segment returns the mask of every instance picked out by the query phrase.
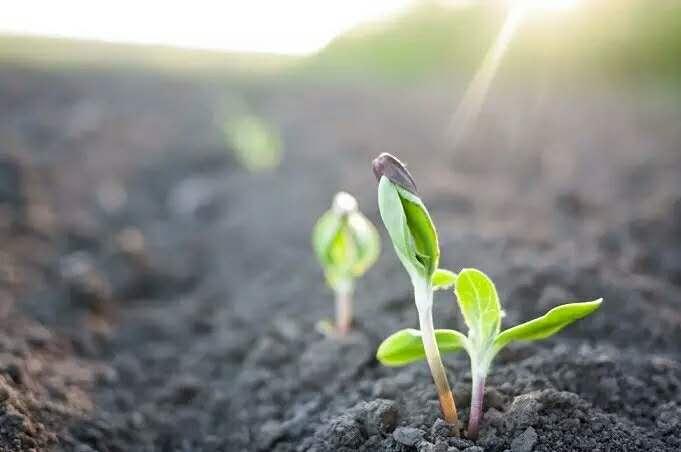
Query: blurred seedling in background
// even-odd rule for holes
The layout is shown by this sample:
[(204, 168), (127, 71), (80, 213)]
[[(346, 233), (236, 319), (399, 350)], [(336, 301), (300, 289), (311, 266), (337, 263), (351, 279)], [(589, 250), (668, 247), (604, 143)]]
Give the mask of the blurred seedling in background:
[(454, 284), (456, 275), (448, 270), (438, 269), (440, 251), (435, 227), (425, 206), (417, 194), (415, 183), (404, 165), (394, 156), (384, 153), (373, 161), (373, 171), (379, 181), (378, 192), (379, 210), (396, 252), (411, 280), (419, 319), (420, 330), (413, 330), (422, 340), (422, 350), (427, 361), (436, 387), (442, 413), (445, 421), (454, 427), (454, 431), (458, 434), (458, 416), (452, 392), (449, 385), (436, 340), (436, 332), (433, 325), (432, 308), (434, 290), (449, 287)]
[[(587, 316), (600, 307), (602, 299), (588, 302), (564, 304), (552, 309), (543, 316), (500, 332), (502, 312), (498, 296), (493, 282), (481, 271), (474, 269), (464, 269), (455, 278), (455, 291), (459, 306), (468, 329), (468, 336), (455, 330), (440, 329), (435, 331), (438, 348), (444, 353), (465, 350), (470, 357), (472, 382), (471, 399), (467, 436), (471, 439), (477, 439), (482, 416), (485, 381), (492, 360), (503, 347), (514, 341), (532, 341), (549, 337), (575, 321)], [(377, 357), (380, 362), (388, 366), (400, 366), (425, 359), (426, 353), (421, 332), (413, 329), (406, 329), (395, 333), (389, 337), (379, 346)]]
[(334, 198), (332, 208), (324, 213), (314, 227), (312, 238), (313, 248), (324, 270), (327, 283), (333, 289), (335, 296), (336, 323), (335, 328), (328, 322), (320, 322), (319, 327), (324, 333), (344, 335), (350, 330), (353, 316), (353, 296), (355, 280), (360, 277), (374, 264), (380, 252), (380, 238), (374, 225), (359, 211), (356, 199), (346, 192), (338, 192)]
[(232, 151), (238, 163), (247, 170), (253, 172), (260, 172), (274, 169), (281, 163), (283, 146), (278, 129), (272, 124), (257, 115), (246, 113), (234, 114), (234, 111), (241, 112), (247, 111), (238, 100), (225, 101), (229, 108), (230, 113), (222, 125), (222, 131), (228, 146)]

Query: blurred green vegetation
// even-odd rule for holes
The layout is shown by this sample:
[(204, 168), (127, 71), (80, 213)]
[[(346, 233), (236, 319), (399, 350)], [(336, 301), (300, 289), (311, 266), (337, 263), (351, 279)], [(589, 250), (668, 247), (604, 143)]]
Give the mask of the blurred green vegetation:
[(258, 75), (279, 73), (294, 61), (295, 57), (269, 54), (241, 53), (188, 49), (156, 45), (132, 45), (95, 41), (15, 35), (0, 35), (0, 62), (7, 62), (25, 66), (52, 69), (126, 69), (160, 71), (179, 74), (220, 76), (225, 75)]
[[(681, 82), (681, 0), (583, 0), (573, 9), (558, 11), (535, 11), (520, 25), (502, 64), (504, 71), (521, 75), (538, 70), (568, 76), (601, 75), (611, 79), (663, 78)], [(410, 12), (387, 23), (360, 27), (338, 38), (317, 55), (304, 62), (299, 68), (315, 75), (335, 78), (372, 76), (383, 79), (404, 80), (471, 72), (477, 68), (499, 32), (505, 18), (501, 1), (482, 1), (465, 6), (453, 7), (430, 1), (419, 4)]]
[(301, 64), (298, 68), (314, 74), (337, 77), (366, 75), (402, 79), (417, 78), (457, 67), (470, 68), (480, 62), (480, 57), (489, 46), (495, 29), (488, 17), (485, 8), (471, 7), (454, 10), (433, 4), (427, 4), (415, 8), (387, 23), (363, 25), (336, 39), (320, 52)]
[[(477, 69), (499, 32), (505, 17), (502, 6), (506, 0), (467, 1), (465, 6), (446, 6), (443, 1), (423, 0), (403, 14), (382, 23), (362, 25), (340, 36), (319, 52), (306, 58), (255, 54), (241, 54), (190, 50), (159, 46), (136, 46), (95, 42), (13, 36), (0, 36), (0, 61), (12, 61), (23, 64), (62, 68), (106, 68), (115, 67), (159, 70), (167, 72), (218, 77), (237, 75), (270, 76), (271, 82), (277, 79), (330, 80), (354, 79), (404, 82), (456, 75), (467, 77)], [(576, 8), (563, 11), (543, 11), (532, 14), (521, 24), (508, 49), (501, 66), (504, 75), (548, 74), (567, 77), (600, 76), (609, 81), (652, 79), (681, 83), (681, 0), (581, 0)]]
[(278, 131), (275, 126), (269, 123), (263, 118), (253, 115), (241, 115), (227, 119), (223, 127), (224, 136), (235, 157), (241, 166), (252, 172), (259, 172), (274, 169), (280, 164), (282, 157), (282, 142)]

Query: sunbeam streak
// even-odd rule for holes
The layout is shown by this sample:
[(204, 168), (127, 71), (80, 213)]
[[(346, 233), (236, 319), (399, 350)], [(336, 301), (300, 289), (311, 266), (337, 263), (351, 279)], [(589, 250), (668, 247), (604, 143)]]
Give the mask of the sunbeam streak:
[(452, 141), (455, 149), (461, 140), (467, 133), (470, 127), (478, 117), (490, 87), (492, 81), (497, 72), (504, 55), (518, 27), (527, 13), (527, 8), (516, 7), (510, 9), (500, 32), (493, 45), (486, 55), (481, 66), (465, 92), (461, 101), (454, 115), (450, 129)]
[(487, 96), (492, 82), (507, 51), (509, 46), (519, 27), (530, 12), (537, 11), (561, 11), (576, 7), (580, 0), (508, 0), (509, 7), (507, 15), (499, 34), (484, 59), (480, 67), (465, 92), (460, 103), (455, 112), (448, 133), (455, 150), (461, 141), (468, 133), (478, 118)]

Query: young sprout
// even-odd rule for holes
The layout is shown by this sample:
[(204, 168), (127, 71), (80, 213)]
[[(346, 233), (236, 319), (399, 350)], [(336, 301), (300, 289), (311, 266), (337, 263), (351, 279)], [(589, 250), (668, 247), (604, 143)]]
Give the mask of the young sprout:
[[(500, 332), (502, 312), (498, 296), (494, 284), (484, 273), (475, 269), (464, 269), (455, 278), (455, 292), (458, 304), (468, 329), (468, 336), (454, 330), (435, 330), (438, 348), (443, 352), (451, 352), (464, 349), (470, 357), (472, 381), (471, 402), (467, 436), (471, 439), (477, 439), (482, 413), (485, 381), (492, 360), (501, 349), (513, 341), (532, 341), (550, 337), (578, 319), (584, 318), (596, 310), (602, 304), (602, 299), (588, 302), (572, 303), (557, 306), (544, 315), (540, 317)], [(385, 366), (400, 366), (421, 360), (427, 356), (424, 339), (418, 331), (406, 329), (389, 336), (379, 347), (377, 357)]]
[[(419, 320), (420, 330), (409, 330), (412, 336), (416, 337), (429, 366), (437, 391), (441, 409), (445, 421), (454, 426), (454, 430), (458, 435), (458, 414), (437, 344), (432, 315), (433, 290), (450, 286), (454, 283), (456, 275), (451, 272), (438, 268), (440, 254), (436, 230), (425, 206), (417, 194), (415, 183), (404, 165), (392, 155), (384, 153), (373, 161), (373, 171), (379, 181), (378, 198), (380, 213), (397, 255), (410, 277), (413, 289)], [(399, 350), (397, 354), (389, 354), (393, 360), (392, 365), (400, 365), (401, 355)], [(382, 354), (383, 346), (379, 350), (378, 358), (385, 363)]]
[(358, 203), (353, 196), (345, 192), (338, 192), (334, 198), (332, 208), (322, 215), (314, 227), (312, 239), (314, 250), (324, 270), (328, 285), (335, 291), (336, 315), (336, 332), (341, 335), (347, 334), (352, 323), (352, 298), (354, 287), (354, 280), (362, 276), (375, 262), (380, 252), (380, 239), (375, 227), (358, 209)]

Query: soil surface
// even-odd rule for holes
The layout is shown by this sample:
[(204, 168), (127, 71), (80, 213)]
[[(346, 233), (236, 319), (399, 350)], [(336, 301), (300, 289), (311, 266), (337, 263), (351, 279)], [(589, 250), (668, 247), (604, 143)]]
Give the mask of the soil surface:
[[(319, 86), (279, 82), (222, 83), (129, 73), (53, 73), (4, 68), (0, 70), (0, 380), (0, 452), (9, 451), (419, 451), (423, 452), (542, 451), (681, 451), (681, 109), (677, 100), (655, 92), (581, 89), (554, 84), (526, 84), (496, 89), (474, 130), (453, 150), (447, 135), (460, 92), (447, 87), (379, 88), (368, 86)], [(444, 268), (480, 267), (495, 280), (506, 312), (506, 327), (535, 316), (562, 302), (605, 298), (601, 311), (543, 342), (512, 345), (497, 358), (489, 377), (481, 435), (477, 443), (453, 437), (439, 416), (434, 388), (425, 363), (397, 369), (380, 367), (373, 356), (380, 341), (396, 329), (417, 325), (410, 285), (379, 222), (370, 159), (386, 150), (407, 161), (439, 230)], [(357, 195), (363, 210), (381, 229), (384, 253), (357, 287), (355, 331), (343, 340), (324, 339), (313, 326), (333, 313), (333, 302), (308, 242), (312, 226), (340, 188)], [(285, 148), (282, 164), (272, 172), (250, 173), (238, 165), (220, 129), (236, 104), (280, 127)], [(444, 358), (463, 418), (467, 417), (471, 382), (466, 355)], [(436, 295), (436, 326), (462, 328), (462, 321), (450, 294)]]

